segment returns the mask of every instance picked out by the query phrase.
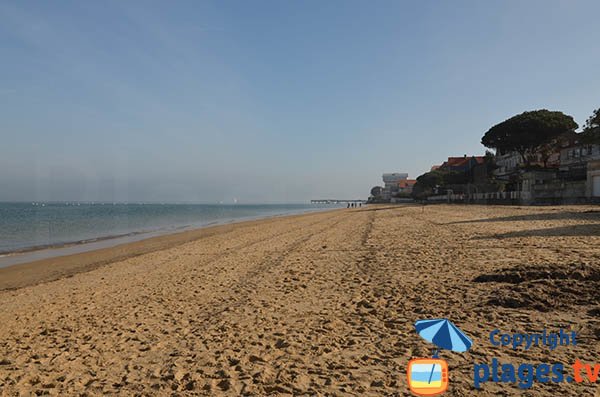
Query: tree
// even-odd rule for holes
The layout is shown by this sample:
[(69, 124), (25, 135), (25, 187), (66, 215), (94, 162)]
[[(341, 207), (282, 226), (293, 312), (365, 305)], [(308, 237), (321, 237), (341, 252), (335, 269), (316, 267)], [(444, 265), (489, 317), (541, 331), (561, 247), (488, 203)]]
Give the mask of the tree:
[(444, 175), (441, 171), (436, 170), (429, 172), (425, 173), (417, 177), (415, 185), (413, 187), (412, 194), (413, 198), (422, 199), (428, 196), (433, 194), (436, 188), (444, 183)]
[(488, 175), (492, 175), (493, 171), (498, 168), (495, 162), (495, 157), (494, 153), (488, 150), (486, 150), (484, 158), (484, 162), (486, 166), (487, 172)]
[(594, 111), (592, 115), (588, 118), (584, 127), (583, 134), (583, 141), (587, 143), (594, 144), (592, 143), (600, 144), (600, 108)]
[[(550, 158), (556, 151), (560, 149), (560, 145), (555, 141), (550, 141), (545, 143), (544, 143), (537, 147), (537, 153), (539, 153), (544, 168), (547, 168), (547, 165)], [(536, 158), (536, 156), (530, 158)]]
[(434, 188), (444, 183), (444, 173), (438, 170), (434, 170), (423, 174), (416, 179), (416, 183), (428, 188)]
[(519, 153), (526, 165), (530, 165), (531, 157), (537, 148), (562, 134), (573, 131), (579, 127), (572, 117), (558, 111), (551, 111), (543, 109), (539, 110), (526, 112), (512, 117), (494, 126), (488, 130), (482, 138), (481, 143), (488, 148), (495, 148), (498, 152), (505, 153), (511, 151), (515, 151)]
[(370, 192), (372, 197), (377, 197), (381, 196), (382, 191), (382, 187), (378, 186), (376, 186), (372, 188)]
[(533, 161), (537, 161), (542, 160), (543, 168), (547, 168), (549, 161), (551, 157), (559, 152), (564, 147), (563, 143), (573, 141), (580, 137), (575, 131), (572, 130), (568, 132), (555, 137), (544, 143), (535, 148), (535, 152), (529, 154), (529, 158)]

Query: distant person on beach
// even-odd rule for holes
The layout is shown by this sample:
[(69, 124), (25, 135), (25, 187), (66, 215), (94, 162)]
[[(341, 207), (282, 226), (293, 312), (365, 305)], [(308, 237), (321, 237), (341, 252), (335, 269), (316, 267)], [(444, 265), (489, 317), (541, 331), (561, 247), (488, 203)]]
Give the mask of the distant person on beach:
[(347, 208), (350, 208), (350, 203), (347, 203)]

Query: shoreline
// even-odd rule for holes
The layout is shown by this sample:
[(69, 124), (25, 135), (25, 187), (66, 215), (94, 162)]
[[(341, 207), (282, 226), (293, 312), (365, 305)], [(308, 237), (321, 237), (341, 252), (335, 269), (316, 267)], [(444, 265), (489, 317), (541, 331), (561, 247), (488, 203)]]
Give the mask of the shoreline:
[(308, 216), (338, 210), (343, 208), (307, 210), (299, 213), (283, 214), (243, 218), (238, 220), (224, 220), (220, 222), (211, 222), (203, 226), (188, 226), (167, 230), (160, 230), (149, 232), (135, 232), (130, 234), (112, 237), (99, 238), (92, 242), (79, 242), (67, 243), (60, 246), (22, 252), (7, 253), (0, 256), (0, 291), (7, 290), (15, 290), (29, 286), (52, 281), (95, 269), (114, 262), (131, 258), (137, 256), (167, 249), (183, 244), (240, 228), (256, 226), (280, 219)]
[[(134, 231), (134, 232), (111, 235), (102, 236), (86, 239), (61, 242), (48, 244), (44, 244), (24, 247), (12, 250), (8, 250), (0, 251), (0, 258), (17, 256), (24, 254), (33, 253), (39, 251), (66, 248), (79, 245), (89, 244), (106, 240), (112, 240), (141, 234), (152, 233), (152, 231)], [(2, 267), (1, 263), (0, 267)]]
[[(192, 230), (215, 225), (252, 220), (265, 219), (273, 217), (292, 215), (331, 210), (342, 206), (312, 207), (285, 209), (255, 215), (225, 216), (218, 218), (175, 223), (157, 226), (150, 226), (114, 231), (106, 230), (103, 234), (91, 235), (81, 238), (75, 235), (63, 239), (45, 243), (39, 242), (20, 243), (13, 247), (0, 247), (0, 268), (19, 263), (24, 263), (42, 258), (36, 253), (43, 252), (50, 252), (67, 248), (86, 245), (106, 241), (114, 241), (114, 243), (103, 244), (100, 248), (105, 248), (109, 246), (129, 242), (138, 241), (146, 238), (174, 233), (181, 231)], [(12, 258), (33, 253), (32, 260), (12, 260), (3, 258)], [(67, 252), (63, 254), (49, 254), (42, 257), (67, 255), (74, 252)], [(24, 205), (28, 203), (12, 202), (6, 204)], [(52, 203), (56, 205), (65, 203)], [(87, 250), (97, 249), (93, 247)], [(78, 253), (84, 250), (77, 250)]]
[(218, 220), (182, 225), (176, 225), (161, 227), (156, 229), (140, 230), (117, 234), (107, 235), (77, 240), (38, 245), (8, 250), (0, 251), (0, 269), (7, 267), (55, 257), (59, 257), (101, 249), (161, 236), (187, 231), (195, 230), (213, 226), (280, 217), (334, 210), (338, 208), (317, 208), (315, 209), (307, 209), (277, 214), (247, 216), (236, 218), (225, 218)]

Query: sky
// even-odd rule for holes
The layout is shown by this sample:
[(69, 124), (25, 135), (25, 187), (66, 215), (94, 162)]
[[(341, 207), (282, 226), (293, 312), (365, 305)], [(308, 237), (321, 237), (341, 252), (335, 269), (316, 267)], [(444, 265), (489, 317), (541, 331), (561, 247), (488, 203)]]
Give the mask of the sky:
[(581, 125), (600, 104), (599, 1), (586, 1), (350, 1), (315, 0), (297, 1), (52, 1), (0, 1), (0, 201), (80, 201), (241, 202), (299, 202), (321, 198), (366, 198), (372, 186), (380, 185), (383, 172), (408, 172), (413, 179), (451, 156), (484, 154), (480, 139), (491, 126), (523, 111), (544, 108), (566, 112)]

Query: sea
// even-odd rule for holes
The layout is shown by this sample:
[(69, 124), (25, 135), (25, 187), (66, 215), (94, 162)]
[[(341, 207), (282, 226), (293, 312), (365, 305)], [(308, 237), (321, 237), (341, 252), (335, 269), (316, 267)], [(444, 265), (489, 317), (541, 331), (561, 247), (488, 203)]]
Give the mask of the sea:
[(80, 203), (76, 202), (52, 203), (0, 203), (0, 257), (25, 252), (114, 239), (120, 241), (125, 237), (136, 236), (136, 240), (155, 235), (219, 224), (277, 216), (296, 214), (340, 207), (333, 204), (183, 204), (111, 203)]

